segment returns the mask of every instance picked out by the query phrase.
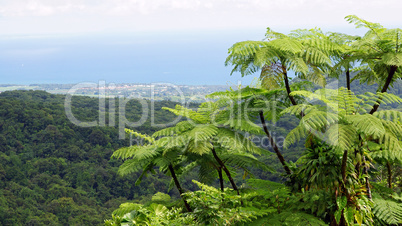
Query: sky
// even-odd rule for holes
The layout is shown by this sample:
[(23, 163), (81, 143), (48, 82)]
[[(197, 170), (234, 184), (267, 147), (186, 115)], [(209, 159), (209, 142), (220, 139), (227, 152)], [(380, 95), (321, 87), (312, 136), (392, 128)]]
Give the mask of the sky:
[(319, 27), (326, 31), (335, 31), (353, 34), (363, 34), (364, 30), (357, 30), (344, 20), (345, 16), (353, 14), (372, 22), (378, 22), (388, 28), (401, 27), (401, 16), (402, 2), (397, 0), (337, 0), (275, 0), (102, 0), (1, 0), (0, 5), (0, 83), (30, 84), (35, 83), (66, 83), (95, 82), (102, 80), (109, 82), (126, 82), (135, 83), (168, 82), (180, 84), (219, 84), (236, 83), (240, 80), (246, 83), (252, 81), (252, 76), (242, 78), (237, 73), (230, 77), (230, 67), (223, 66), (228, 48), (237, 41), (262, 40), (267, 27), (277, 31), (286, 33), (294, 29)]

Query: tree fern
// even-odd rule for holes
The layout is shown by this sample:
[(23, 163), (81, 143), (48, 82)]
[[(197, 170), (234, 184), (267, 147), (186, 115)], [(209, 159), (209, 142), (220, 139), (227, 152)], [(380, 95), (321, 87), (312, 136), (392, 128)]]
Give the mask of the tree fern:
[(388, 121), (392, 121), (398, 123), (402, 123), (402, 113), (401, 111), (393, 110), (382, 110), (374, 113), (373, 115), (377, 117)]
[(290, 145), (299, 141), (307, 136), (308, 132), (304, 126), (301, 126), (299, 125), (288, 133), (285, 139), (284, 144), (284, 148), (288, 148)]
[(372, 136), (377, 138), (384, 135), (385, 133), (385, 129), (383, 124), (380, 119), (374, 116), (367, 114), (363, 116), (361, 115), (347, 115), (346, 120), (352, 124), (356, 129), (358, 132), (363, 133), (367, 135)]
[(398, 225), (402, 224), (402, 204), (391, 200), (388, 200), (380, 198), (374, 198), (373, 200), (375, 204), (373, 210), (373, 212), (375, 216), (382, 224), (387, 225)]
[(339, 124), (332, 124), (328, 129), (325, 134), (325, 137), (329, 139), (325, 140), (329, 143), (328, 144), (332, 145), (341, 149), (342, 150), (348, 150), (353, 147), (354, 143), (357, 138), (357, 132), (355, 128), (351, 126), (347, 125)]
[(252, 222), (253, 225), (289, 225), (300, 226), (309, 225), (313, 226), (320, 225), (327, 225), (325, 222), (318, 218), (313, 215), (308, 214), (303, 212), (288, 211), (284, 211), (279, 214), (271, 214), (266, 217), (262, 218), (260, 218)]

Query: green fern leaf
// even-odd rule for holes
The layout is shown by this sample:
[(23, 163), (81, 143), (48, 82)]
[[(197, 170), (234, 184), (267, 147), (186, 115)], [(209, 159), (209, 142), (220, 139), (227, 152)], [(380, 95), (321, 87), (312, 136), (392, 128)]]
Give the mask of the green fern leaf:
[(374, 204), (373, 212), (376, 218), (377, 218), (385, 223), (389, 225), (400, 225), (402, 222), (402, 207), (401, 203), (398, 203), (390, 200), (386, 200), (381, 198), (373, 198)]

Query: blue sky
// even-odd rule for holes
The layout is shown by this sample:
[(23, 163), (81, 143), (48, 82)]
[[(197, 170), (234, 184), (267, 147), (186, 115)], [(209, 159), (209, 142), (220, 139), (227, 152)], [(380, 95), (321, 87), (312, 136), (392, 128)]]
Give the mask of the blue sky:
[(245, 83), (251, 82), (252, 76), (241, 79), (239, 75), (229, 76), (230, 68), (225, 68), (224, 63), (228, 48), (237, 41), (262, 39), (266, 27), (285, 33), (293, 29), (318, 27), (327, 30), (349, 33), (363, 33), (356, 30), (343, 19), (346, 15), (355, 14), (367, 20), (380, 23), (387, 27), (400, 27), (401, 21), (400, 11), (402, 3), (396, 0), (357, 0), (353, 1), (296, 0), (280, 1), (260, 0), (63, 0), (1, 0), (0, 8), (0, 83), (30, 84), (35, 83), (64, 83), (95, 82), (102, 80), (108, 82), (169, 82), (179, 84), (217, 84), (236, 83), (240, 79)]

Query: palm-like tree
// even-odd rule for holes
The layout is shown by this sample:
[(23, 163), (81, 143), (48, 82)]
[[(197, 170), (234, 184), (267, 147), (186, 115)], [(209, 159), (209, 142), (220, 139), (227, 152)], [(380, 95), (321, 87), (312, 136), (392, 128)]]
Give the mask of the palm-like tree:
[[(379, 92), (385, 93), (392, 84), (392, 83), (401, 78), (402, 68), (401, 70), (402, 62), (402, 49), (401, 51), (402, 44), (401, 40), (402, 33), (402, 29), (387, 29), (377, 23), (369, 22), (353, 15), (351, 15), (346, 17), (347, 21), (354, 24), (358, 28), (363, 27), (369, 30), (362, 38), (352, 44), (354, 51), (354, 58), (361, 60), (362, 65), (354, 70), (360, 71), (353, 79), (358, 79), (362, 82), (373, 83), (379, 84)], [(370, 112), (372, 114), (377, 111), (380, 104), (380, 99), (373, 106)]]
[(285, 147), (306, 136), (312, 133), (316, 137), (324, 139), (329, 144), (344, 150), (349, 150), (355, 148), (360, 148), (368, 153), (368, 141), (381, 145), (383, 153), (398, 159), (402, 158), (401, 152), (402, 148), (400, 142), (402, 129), (399, 124), (402, 118), (402, 113), (395, 110), (386, 110), (380, 111), (373, 115), (369, 114), (370, 104), (381, 98), (384, 104), (391, 103), (401, 103), (402, 99), (392, 94), (382, 93), (375, 94), (367, 93), (364, 95), (356, 95), (351, 91), (341, 88), (337, 90), (322, 89), (314, 92), (306, 91), (295, 91), (290, 95), (300, 95), (310, 99), (317, 99), (323, 102), (324, 105), (317, 105), (305, 104), (296, 106), (292, 106), (284, 110), (282, 113), (298, 114), (301, 110), (306, 113), (299, 125), (288, 134), (284, 143)]
[(354, 36), (341, 33), (334, 32), (330, 32), (326, 34), (331, 41), (338, 44), (341, 48), (341, 51), (334, 52), (331, 54), (331, 58), (334, 63), (332, 70), (330, 70), (329, 76), (338, 78), (341, 74), (345, 73), (346, 81), (346, 88), (351, 91), (351, 80), (350, 73), (354, 66), (354, 64), (360, 60), (354, 54), (355, 50), (352, 46), (354, 42), (355, 42), (361, 37), (357, 36)]
[[(402, 121), (402, 112), (394, 110), (382, 111), (378, 111), (373, 115), (368, 113), (371, 108), (370, 104), (376, 102), (379, 98), (384, 103), (402, 103), (402, 99), (394, 95), (385, 93), (372, 94), (368, 93), (357, 96), (349, 90), (341, 88), (337, 90), (322, 89), (314, 92), (304, 91), (295, 91), (291, 95), (298, 95), (303, 96), (309, 99), (317, 99), (323, 103), (320, 105), (314, 105), (306, 104), (289, 107), (282, 112), (284, 114), (293, 114), (298, 115), (302, 110), (305, 114), (298, 126), (289, 133), (285, 140), (284, 145), (287, 146), (304, 137), (308, 136), (307, 145), (312, 137), (318, 138), (327, 144), (339, 151), (344, 151), (341, 167), (341, 172), (342, 180), (338, 181), (349, 200), (354, 200), (350, 197), (356, 190), (354, 186), (348, 188), (347, 184), (354, 185), (346, 180), (348, 175), (347, 166), (348, 158), (352, 158), (356, 167), (353, 173), (364, 179), (365, 189), (370, 200), (371, 194), (368, 176), (368, 166), (371, 164), (369, 160), (376, 155), (386, 156), (390, 159), (402, 161), (402, 147), (401, 143), (402, 135), (402, 129), (400, 125)], [(370, 142), (382, 148), (377, 151), (370, 152), (371, 148), (369, 144)], [(310, 177), (310, 182), (314, 182), (315, 173), (307, 173)], [(348, 153), (353, 150), (354, 156)], [(356, 205), (355, 202), (350, 205)]]
[[(254, 88), (248, 86), (237, 90), (229, 90), (222, 92), (217, 92), (206, 96), (210, 98), (229, 100), (233, 103), (232, 110), (235, 115), (244, 115), (241, 117), (247, 117), (243, 120), (251, 120), (255, 121), (259, 119), (261, 123), (262, 130), (268, 138), (272, 148), (276, 154), (286, 173), (290, 176), (291, 171), (286, 162), (284, 157), (274, 139), (269, 131), (266, 120), (276, 121), (279, 117), (280, 113), (283, 109), (292, 105), (287, 97), (286, 88), (271, 90), (264, 89), (258, 86)], [(298, 90), (301, 87), (291, 86), (291, 87)], [(298, 100), (298, 96), (293, 99)]]
[(191, 167), (200, 166), (200, 179), (205, 182), (211, 179), (211, 172), (207, 169), (215, 169), (218, 174), (221, 188), (223, 190), (223, 181), (222, 170), (226, 175), (235, 191), (240, 192), (228, 167), (230, 165), (237, 168), (241, 168), (248, 172), (247, 168), (252, 166), (267, 170), (272, 170), (257, 160), (253, 154), (260, 154), (263, 150), (255, 145), (251, 140), (243, 135), (242, 132), (257, 133), (261, 133), (261, 129), (256, 125), (242, 116), (238, 118), (231, 114), (231, 110), (227, 106), (226, 101), (220, 101), (216, 102), (208, 102), (201, 104), (200, 108), (196, 111), (177, 105), (174, 109), (170, 108), (163, 108), (177, 115), (186, 117), (187, 121), (180, 122), (176, 126), (163, 129), (153, 134), (153, 138), (160, 138), (169, 137), (173, 139), (168, 142), (165, 147), (169, 148), (173, 147), (182, 149), (183, 153), (189, 161), (198, 163), (190, 166)]
[[(150, 136), (132, 131), (127, 129), (126, 131), (142, 139), (144, 143), (142, 144), (126, 147), (116, 150), (111, 157), (125, 160), (123, 164), (119, 168), (118, 173), (121, 175), (125, 175), (136, 172), (142, 171), (142, 173), (136, 182), (136, 185), (140, 183), (142, 178), (149, 172), (154, 172), (154, 168), (158, 167), (160, 171), (165, 173), (171, 176), (181, 196), (185, 192), (180, 183), (176, 174), (176, 170), (183, 167), (183, 157), (181, 154), (181, 150), (175, 147), (166, 147), (165, 144), (171, 142), (173, 138), (165, 137), (164, 139), (156, 140)], [(187, 211), (192, 212), (191, 208), (185, 199), (183, 199)]]
[(341, 51), (341, 47), (332, 41), (327, 37), (314, 30), (297, 30), (288, 35), (272, 31), (269, 27), (266, 34), (266, 39), (263, 41), (245, 41), (234, 44), (229, 50), (229, 55), (226, 60), (225, 64), (234, 66), (232, 72), (240, 72), (243, 77), (261, 70), (260, 77), (263, 87), (269, 90), (278, 89), (284, 87), (292, 104), (296, 106), (297, 102), (291, 94), (291, 89), (288, 74), (289, 71), (293, 71), (298, 77), (309, 80), (321, 86), (325, 86), (326, 81), (323, 73), (329, 70), (331, 63), (330, 54), (333, 52)]

